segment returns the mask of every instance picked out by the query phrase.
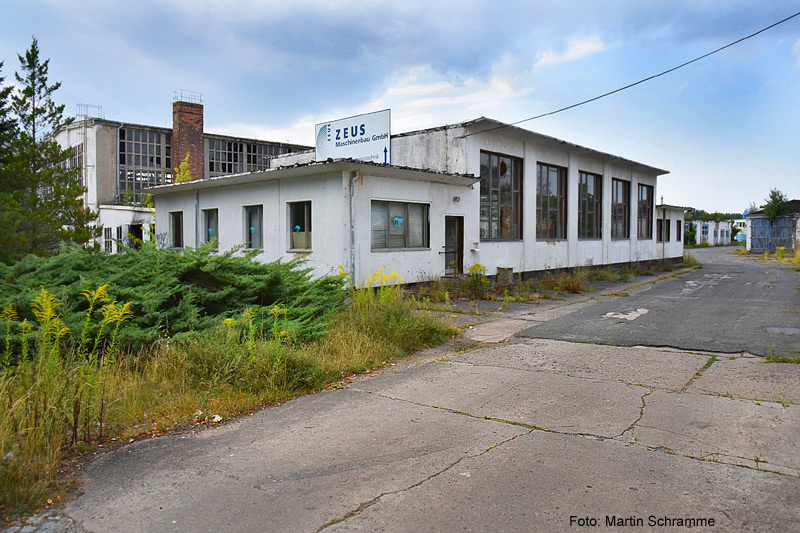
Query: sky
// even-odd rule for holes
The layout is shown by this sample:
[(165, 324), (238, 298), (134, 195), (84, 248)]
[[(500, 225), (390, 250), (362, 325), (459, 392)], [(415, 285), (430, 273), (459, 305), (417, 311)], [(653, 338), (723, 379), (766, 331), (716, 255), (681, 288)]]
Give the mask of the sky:
[[(73, 116), (79, 104), (98, 105), (106, 119), (171, 127), (173, 90), (183, 89), (202, 93), (207, 132), (312, 145), (316, 123), (389, 108), (393, 134), (485, 117), (507, 122), (519, 121), (591, 98), (679, 65), (757, 31), (800, 11), (800, 1), (678, 0), (536, 1), (480, 1), (268, 0), (138, 0), (3, 0), (0, 10), (0, 74), (10, 83), (19, 67), (17, 56), (30, 47), (32, 35), (38, 38), (41, 56), (49, 59), (49, 80), (63, 83), (54, 98)], [(723, 212), (742, 212), (752, 202), (762, 205), (772, 187), (800, 199), (800, 20), (799, 16), (753, 38), (669, 74), (589, 104), (519, 125), (531, 130), (671, 171), (659, 180), (657, 202)]]

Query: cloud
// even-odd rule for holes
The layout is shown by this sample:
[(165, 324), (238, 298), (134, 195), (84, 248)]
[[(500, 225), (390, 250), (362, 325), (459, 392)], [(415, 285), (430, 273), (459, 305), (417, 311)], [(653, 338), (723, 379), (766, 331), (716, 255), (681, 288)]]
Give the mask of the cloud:
[(298, 118), (285, 127), (277, 128), (251, 123), (233, 123), (210, 128), (216, 133), (313, 145), (314, 125), (326, 121), (388, 108), (392, 110), (392, 132), (396, 133), (460, 122), (482, 116), (491, 116), (500, 120), (512, 120), (518, 116), (529, 103), (526, 98), (532, 90), (525, 86), (524, 79), (512, 60), (502, 59), (492, 67), (491, 72), (484, 77), (474, 76), (463, 78), (455, 73), (439, 73), (429, 65), (416, 65), (391, 73), (383, 87), (369, 100), (349, 106), (332, 106), (313, 114), (308, 114)]
[(567, 49), (561, 53), (551, 50), (543, 52), (538, 55), (538, 59), (535, 65), (537, 67), (562, 63), (589, 56), (607, 49), (606, 45), (600, 37), (596, 35), (582, 38), (571, 39), (568, 44)]

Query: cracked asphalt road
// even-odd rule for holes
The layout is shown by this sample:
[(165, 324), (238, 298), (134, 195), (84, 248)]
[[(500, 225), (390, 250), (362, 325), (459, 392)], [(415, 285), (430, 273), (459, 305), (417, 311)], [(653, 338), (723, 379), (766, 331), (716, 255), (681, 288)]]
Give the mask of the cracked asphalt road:
[(628, 347), (513, 336), (533, 324), (568, 320), (577, 313), (602, 311), (624, 297), (573, 295), (566, 300), (516, 306), (492, 316), (460, 315), (459, 320), (475, 322), (460, 341), (422, 352), (384, 372), (360, 378), (344, 388), (310, 395), (207, 431), (191, 434), (175, 434), (134, 443), (100, 457), (91, 468), (82, 487), (62, 512), (72, 531), (585, 531), (593, 519), (605, 530), (685, 530), (681, 527), (661, 527), (665, 520), (700, 520), (691, 531), (788, 531), (800, 524), (800, 364), (766, 364), (759, 356), (712, 355), (674, 348)]
[(769, 355), (791, 356), (800, 344), (800, 316), (798, 312), (798, 274), (791, 267), (756, 261), (751, 258), (731, 255), (729, 247), (690, 250), (701, 260), (704, 268), (654, 284), (646, 284), (632, 292), (628, 297), (614, 299), (572, 313), (563, 319), (538, 325), (521, 332), (519, 336), (623, 345), (669, 346), (689, 350), (732, 353), (745, 352), (764, 356)]

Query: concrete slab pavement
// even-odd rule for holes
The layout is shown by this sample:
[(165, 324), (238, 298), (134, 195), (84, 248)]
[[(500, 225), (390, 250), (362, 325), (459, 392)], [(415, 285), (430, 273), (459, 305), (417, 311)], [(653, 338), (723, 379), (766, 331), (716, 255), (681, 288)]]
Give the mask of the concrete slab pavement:
[[(689, 460), (683, 457), (605, 442), (534, 431), (516, 438), (480, 456), (463, 460), (457, 466), (421, 485), (389, 495), (346, 520), (331, 526), (330, 531), (418, 532), (459, 531), (501, 532), (506, 531), (710, 531), (731, 532), (754, 531), (790, 531), (800, 520), (800, 484), (797, 479), (740, 468)], [(666, 525), (665, 519), (706, 519), (705, 524), (688, 528)], [(627, 525), (607, 526), (606, 519), (629, 519)], [(578, 524), (578, 519), (596, 519), (595, 525)], [(656, 525), (649, 525), (652, 516)]]
[(762, 400), (777, 402), (789, 402), (800, 405), (800, 364), (768, 363), (761, 357), (741, 357), (733, 358), (722, 356), (717, 359), (702, 375), (689, 386), (688, 391), (692, 392), (734, 396), (740, 398)]
[(708, 362), (709, 357), (705, 355), (686, 353), (678, 350), (643, 347), (624, 347), (559, 341), (548, 339), (517, 339), (507, 346), (482, 348), (454, 355), (451, 360), (481, 364), (491, 361), (496, 365), (517, 369), (555, 373), (563, 375), (606, 380), (632, 384), (645, 384), (650, 387), (679, 390), (691, 381), (699, 370)]
[[(800, 388), (800, 365), (768, 364), (670, 349), (573, 343), (557, 339), (521, 339), (513, 334), (534, 322), (559, 321), (617, 298), (579, 296), (560, 302), (521, 306), (478, 317), (473, 337), (423, 352), (386, 370), (357, 379), (344, 388), (305, 397), (212, 430), (192, 435), (173, 435), (132, 444), (104, 457), (91, 467), (84, 488), (65, 509), (65, 521), (75, 518), (81, 531), (454, 531), (585, 531), (596, 526), (571, 519), (593, 519), (607, 530), (686, 530), (685, 526), (650, 524), (651, 515), (655, 520), (714, 519), (714, 525), (694, 523), (692, 531), (787, 531), (800, 523), (800, 462), (795, 458), (800, 440), (800, 406), (788, 404)], [(639, 290), (629, 294), (658, 296), (659, 291)]]
[(541, 373), (534, 375), (530, 372), (488, 364), (481, 365), (452, 362), (437, 362), (389, 375), (380, 380), (364, 380), (352, 385), (353, 390), (359, 390), (384, 397), (445, 409), (474, 417), (494, 419), (556, 431), (610, 438), (620, 435), (640, 417), (641, 398), (651, 390), (645, 387), (601, 380), (571, 378), (557, 374)]

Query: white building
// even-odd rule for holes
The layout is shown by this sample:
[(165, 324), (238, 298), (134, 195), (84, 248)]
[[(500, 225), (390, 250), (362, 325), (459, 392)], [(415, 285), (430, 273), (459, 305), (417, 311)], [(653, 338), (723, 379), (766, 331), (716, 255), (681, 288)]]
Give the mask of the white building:
[(314, 162), (313, 150), (273, 159), (269, 170), (160, 186), (148, 189), (155, 196), (157, 241), (173, 247), (194, 246), (217, 237), (220, 251), (239, 246), (263, 249), (259, 257), (265, 261), (304, 256), (319, 275), (337, 270), (340, 264), (359, 281), (381, 267), (396, 271), (410, 282), (461, 272), (478, 262), (492, 275), (501, 267), (524, 273), (552, 269), (682, 258), (683, 208), (655, 205), (658, 178), (667, 171), (481, 117), (475, 121), (391, 136), (391, 166), (345, 160)]
[(712, 246), (724, 245), (732, 243), (732, 231), (734, 222), (730, 220), (720, 221), (706, 221), (700, 220), (698, 221), (689, 221), (689, 224), (696, 233), (696, 243), (699, 244), (707, 243)]

